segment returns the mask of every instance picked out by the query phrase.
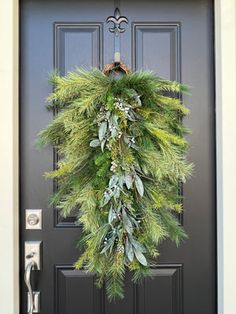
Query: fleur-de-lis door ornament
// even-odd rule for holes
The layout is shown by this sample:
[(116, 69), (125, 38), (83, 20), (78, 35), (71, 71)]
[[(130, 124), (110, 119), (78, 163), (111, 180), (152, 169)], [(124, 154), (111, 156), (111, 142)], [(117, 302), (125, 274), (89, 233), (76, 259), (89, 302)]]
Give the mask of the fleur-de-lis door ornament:
[(118, 8), (116, 8), (114, 12), (114, 16), (109, 16), (106, 21), (107, 23), (112, 22), (114, 23), (114, 26), (110, 28), (109, 29), (110, 32), (114, 33), (114, 62), (115, 64), (119, 64), (121, 62), (120, 43), (120, 34), (125, 32), (125, 28), (121, 27), (121, 23), (125, 23), (128, 24), (128, 20), (125, 16), (121, 16)]

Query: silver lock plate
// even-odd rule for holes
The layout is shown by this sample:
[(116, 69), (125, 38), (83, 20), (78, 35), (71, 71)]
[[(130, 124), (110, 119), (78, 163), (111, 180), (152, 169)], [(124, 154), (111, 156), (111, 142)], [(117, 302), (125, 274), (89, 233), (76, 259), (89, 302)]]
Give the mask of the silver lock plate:
[[(33, 294), (33, 313), (39, 313), (40, 311), (40, 292), (36, 291), (34, 291)], [(30, 307), (29, 309), (30, 303), (30, 295), (28, 292), (28, 303), (27, 301), (28, 307), (28, 311), (27, 311), (29, 314)]]
[(35, 270), (40, 270), (41, 268), (41, 246), (42, 242), (40, 241), (26, 241), (25, 244), (25, 268), (30, 261), (34, 261), (36, 266), (35, 265)]
[(42, 229), (42, 209), (26, 209), (25, 214), (25, 223), (26, 229)]

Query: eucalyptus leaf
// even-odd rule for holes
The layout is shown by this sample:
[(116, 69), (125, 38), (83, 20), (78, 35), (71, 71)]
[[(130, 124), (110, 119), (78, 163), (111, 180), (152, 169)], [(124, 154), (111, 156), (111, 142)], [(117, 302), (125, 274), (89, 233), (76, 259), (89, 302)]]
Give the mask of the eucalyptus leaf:
[(128, 258), (130, 262), (132, 262), (134, 257), (134, 253), (133, 248), (130, 242), (129, 241), (128, 237), (126, 238), (125, 251), (126, 255)]
[(118, 215), (121, 211), (122, 206), (120, 202), (119, 203), (116, 208), (116, 212)]
[(114, 127), (113, 126), (111, 133), (112, 138), (115, 138), (116, 137), (118, 133), (118, 129)]
[(142, 106), (142, 103), (140, 99), (141, 96), (139, 94), (136, 98), (135, 96), (135, 100), (138, 107)]
[(144, 192), (144, 188), (143, 183), (141, 179), (137, 174), (135, 177), (135, 185), (138, 192), (141, 197), (143, 197)]
[(109, 112), (108, 110), (106, 113), (106, 117), (108, 120), (111, 114), (110, 110)]
[(102, 206), (105, 206), (110, 200), (113, 195), (113, 193), (108, 194), (106, 193), (103, 198), (102, 201)]
[(110, 225), (115, 218), (116, 218), (116, 214), (114, 210), (112, 205), (111, 205), (109, 210), (108, 221)]
[(111, 120), (112, 126), (118, 129), (119, 125), (118, 127), (118, 116), (116, 115), (112, 115)]
[(89, 147), (96, 147), (100, 146), (100, 142), (99, 139), (95, 139), (91, 141), (89, 145), (91, 146)]
[(127, 117), (129, 121), (136, 121), (136, 118), (132, 110), (130, 110), (128, 115), (127, 113)]
[(115, 199), (118, 199), (120, 196), (120, 188), (117, 186), (114, 190), (113, 195)]
[(115, 186), (118, 182), (119, 181), (119, 177), (117, 175), (113, 175), (109, 181), (109, 188), (111, 188)]
[(99, 135), (99, 139), (101, 142), (104, 138), (107, 130), (107, 122), (105, 121), (103, 122), (102, 122), (99, 128), (98, 135)]
[(128, 174), (126, 175), (125, 176), (125, 183), (128, 189), (131, 189), (133, 182), (133, 180), (132, 175)]
[(121, 175), (120, 174), (118, 183), (120, 188), (123, 189), (123, 185), (125, 182), (124, 177), (125, 176)]
[(145, 257), (139, 250), (135, 249), (134, 248), (134, 252), (137, 259), (142, 265), (147, 266), (147, 261)]
[(104, 151), (104, 147), (106, 142), (106, 139), (103, 139), (101, 142), (101, 147), (102, 153)]
[(136, 250), (137, 250), (143, 253), (146, 253), (146, 249), (145, 248), (141, 243), (137, 241), (131, 236), (129, 236), (130, 241)]
[(127, 214), (125, 210), (123, 208), (122, 215), (122, 216), (124, 227), (129, 234), (132, 234), (133, 232), (133, 227), (132, 223)]

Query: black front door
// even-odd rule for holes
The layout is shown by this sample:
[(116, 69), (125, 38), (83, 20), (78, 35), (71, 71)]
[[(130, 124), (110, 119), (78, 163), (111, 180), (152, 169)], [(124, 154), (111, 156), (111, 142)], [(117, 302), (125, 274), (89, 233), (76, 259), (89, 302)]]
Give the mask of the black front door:
[[(185, 122), (194, 132), (189, 138), (191, 149), (189, 159), (195, 163), (195, 174), (184, 187), (183, 191), (185, 212), (180, 218), (190, 238), (178, 248), (170, 242), (164, 243), (160, 249), (161, 255), (158, 260), (158, 266), (153, 269), (153, 279), (146, 279), (142, 285), (134, 286), (127, 280), (125, 299), (111, 304), (107, 302), (104, 292), (94, 288), (94, 276), (80, 271), (73, 270), (73, 263), (77, 260), (79, 253), (76, 244), (80, 237), (81, 227), (75, 224), (75, 215), (62, 220), (56, 210), (48, 207), (48, 199), (54, 188), (53, 183), (43, 177), (43, 171), (53, 169), (55, 158), (54, 150), (49, 148), (41, 152), (37, 151), (34, 144), (38, 132), (48, 124), (52, 117), (45, 107), (45, 99), (52, 89), (47, 81), (49, 72), (55, 67), (63, 74), (77, 66), (92, 67), (102, 67), (113, 60), (113, 36), (108, 30), (109, 25), (105, 23), (107, 17), (113, 14), (116, 3), (108, 0), (21, 0), (21, 7), (21, 185), (21, 273), (24, 273), (24, 241), (42, 240), (42, 270), (32, 273), (32, 281), (33, 289), (41, 292), (41, 314), (48, 314), (191, 314), (216, 314), (216, 259), (215, 236), (215, 199), (214, 102), (213, 47), (213, 8), (211, 0), (157, 0), (139, 0), (119, 1), (119, 6), (122, 14), (128, 17), (129, 23), (121, 40), (121, 51), (122, 61), (134, 70), (151, 69), (164, 78), (181, 81), (191, 86), (192, 96), (184, 98), (186, 104), (190, 107), (191, 115)], [(43, 221), (41, 230), (25, 230), (25, 209), (42, 209)], [(27, 313), (27, 294), (22, 275), (21, 306), (22, 313)]]

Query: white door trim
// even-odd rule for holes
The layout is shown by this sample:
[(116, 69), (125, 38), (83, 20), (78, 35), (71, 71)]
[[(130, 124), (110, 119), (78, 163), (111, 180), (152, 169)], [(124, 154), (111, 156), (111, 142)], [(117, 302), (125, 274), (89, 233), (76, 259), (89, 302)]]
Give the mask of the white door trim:
[(18, 61), (19, 55), (18, 50), (19, 46), (18, 39), (18, 0), (0, 0), (0, 36), (1, 40), (0, 57), (0, 253), (0, 314), (19, 314), (19, 255), (18, 251), (19, 243), (18, 220), (19, 213), (18, 206), (18, 190), (19, 186), (18, 163), (18, 78), (19, 74)]
[(236, 300), (235, 293), (236, 271), (235, 263), (236, 259), (235, 247), (236, 241), (236, 208), (235, 204), (236, 186), (236, 4), (235, 0), (215, 0), (215, 56), (216, 78), (216, 130), (217, 152), (217, 220), (218, 268), (218, 314), (231, 314), (236, 313)]
[[(236, 306), (235, 288), (236, 276), (236, 269), (235, 265), (236, 255), (234, 248), (236, 241), (236, 209), (235, 205), (236, 181), (236, 88), (236, 4), (235, 0), (215, 0), (215, 57), (216, 79), (216, 130), (217, 152), (217, 235), (218, 257), (218, 314), (231, 314), (235, 312)], [(1, 40), (0, 59), (0, 187), (0, 250), (1, 254), (0, 263), (0, 314), (19, 314), (19, 232), (18, 228), (19, 214), (19, 206), (18, 202), (19, 194), (19, 152), (18, 148), (19, 124), (18, 107), (19, 109), (18, 92), (19, 70), (19, 31), (18, 18), (19, 4), (18, 0), (0, 0), (0, 36)]]

